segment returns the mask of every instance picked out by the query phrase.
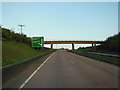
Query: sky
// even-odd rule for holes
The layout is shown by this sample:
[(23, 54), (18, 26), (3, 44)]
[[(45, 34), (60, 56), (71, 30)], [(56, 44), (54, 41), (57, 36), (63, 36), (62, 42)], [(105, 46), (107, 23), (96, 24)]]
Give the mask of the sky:
[[(2, 26), (6, 28), (8, 28), (14, 31), (15, 32), (20, 33), (20, 27), (17, 26), (20, 24), (26, 25), (23, 28), (23, 33), (30, 37), (41, 36), (45, 37), (45, 41), (50, 40), (97, 40), (106, 40), (106, 38), (113, 35), (118, 33), (118, 2), (3, 2), (2, 5), (2, 11), (3, 9), (2, 16)], [(54, 48), (62, 48), (60, 47), (70, 48), (73, 46), (71, 45), (54, 45)], [(76, 45), (75, 48), (87, 46), (88, 45)], [(49, 45), (46, 45), (46, 47), (49, 47)]]

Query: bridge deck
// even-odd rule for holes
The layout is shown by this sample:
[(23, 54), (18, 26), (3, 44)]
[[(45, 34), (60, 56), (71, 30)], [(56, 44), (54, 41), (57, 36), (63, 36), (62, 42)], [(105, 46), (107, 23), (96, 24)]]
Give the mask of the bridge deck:
[(73, 44), (71, 43), (78, 44), (101, 44), (105, 42), (103, 41), (45, 41), (44, 44)]

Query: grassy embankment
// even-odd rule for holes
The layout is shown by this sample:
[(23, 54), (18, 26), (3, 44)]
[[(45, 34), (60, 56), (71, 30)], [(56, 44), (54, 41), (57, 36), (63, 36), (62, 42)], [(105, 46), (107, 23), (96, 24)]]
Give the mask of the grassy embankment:
[(21, 60), (27, 59), (33, 57), (34, 56), (38, 56), (36, 55), (42, 54), (49, 51), (49, 49), (43, 48), (43, 50), (36, 50), (32, 48), (27, 44), (21, 42), (11, 41), (3, 41), (2, 44), (2, 66), (3, 66), (17, 62)]
[[(81, 55), (92, 58), (98, 60), (104, 61), (107, 62), (118, 65), (119, 63), (120, 65), (120, 58), (111, 57), (107, 56), (96, 55), (88, 53), (86, 52), (91, 51), (91, 48), (84, 48), (86, 49), (73, 50), (71, 52)], [(107, 52), (107, 51), (106, 50), (106, 52)]]
[(2, 65), (2, 41), (0, 39), (0, 68)]

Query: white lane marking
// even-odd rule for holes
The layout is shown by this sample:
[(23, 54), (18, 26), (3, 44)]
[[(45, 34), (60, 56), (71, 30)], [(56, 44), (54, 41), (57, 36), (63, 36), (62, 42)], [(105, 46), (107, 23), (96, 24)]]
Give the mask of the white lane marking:
[(74, 64), (74, 63), (71, 59), (71, 63)]
[(101, 64), (115, 69), (119, 69), (119, 67), (117, 66), (112, 66), (108, 64), (110, 63), (106, 63), (102, 61), (97, 61), (96, 59), (96, 61), (91, 59), (91, 58), (86, 57), (81, 55), (76, 55), (78, 54), (70, 53), (73, 55), (80, 57), (84, 57), (90, 59), (92, 62)]
[(22, 89), (25, 85), (36, 73), (48, 60), (48, 59), (52, 58), (51, 57), (54, 53), (51, 55), (39, 66), (30, 76), (19, 88), (20, 89)]

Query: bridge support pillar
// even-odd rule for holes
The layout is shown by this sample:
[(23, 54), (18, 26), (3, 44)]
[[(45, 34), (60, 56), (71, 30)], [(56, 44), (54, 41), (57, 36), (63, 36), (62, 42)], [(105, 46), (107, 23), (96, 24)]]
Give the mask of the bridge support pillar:
[(53, 48), (53, 44), (51, 44), (51, 51)]
[(72, 43), (72, 50), (74, 50), (74, 43)]

